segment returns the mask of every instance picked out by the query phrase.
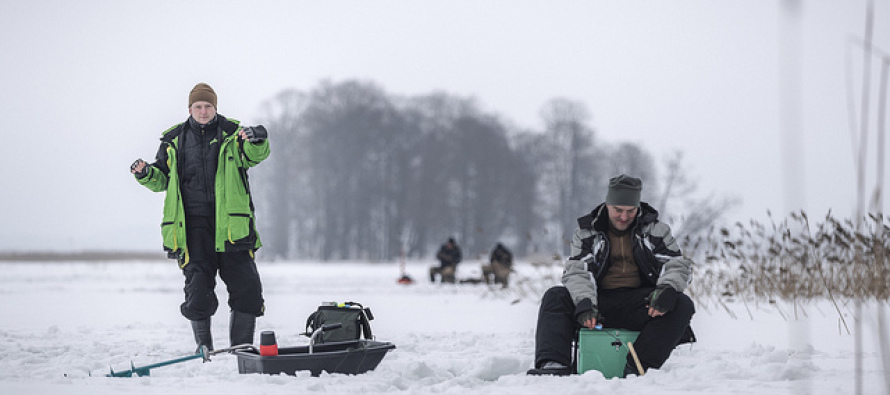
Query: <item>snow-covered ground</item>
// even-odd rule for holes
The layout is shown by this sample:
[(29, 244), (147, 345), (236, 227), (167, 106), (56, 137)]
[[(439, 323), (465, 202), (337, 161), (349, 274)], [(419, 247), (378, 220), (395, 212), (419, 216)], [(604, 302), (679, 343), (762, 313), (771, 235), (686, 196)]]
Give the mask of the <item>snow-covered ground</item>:
[[(280, 346), (307, 344), (301, 333), (307, 316), (323, 301), (357, 301), (371, 308), (376, 318), (371, 324), (378, 340), (393, 342), (398, 348), (388, 353), (376, 370), (362, 375), (283, 376), (239, 374), (235, 355), (218, 355), (209, 364), (194, 360), (152, 370), (150, 377), (104, 378), (109, 368), (128, 369), (131, 360), (139, 366), (188, 355), (195, 350), (190, 328), (178, 309), (182, 296), (182, 277), (173, 261), (100, 263), (0, 263), (0, 394), (297, 394), (301, 393), (354, 394), (396, 393), (505, 394), (559, 393), (572, 394), (851, 394), (854, 387), (854, 338), (843, 330), (835, 308), (827, 303), (811, 304), (796, 310), (787, 305), (699, 304), (693, 325), (700, 342), (679, 347), (665, 366), (642, 377), (606, 380), (598, 371), (569, 377), (536, 377), (524, 375), (532, 363), (538, 298), (491, 290), (483, 285), (432, 285), (426, 279), (427, 262), (408, 262), (408, 273), (418, 282), (410, 286), (397, 285), (398, 264), (260, 263), (260, 271), (264, 281), (267, 315), (258, 320), (257, 331), (275, 330)], [(867, 306), (864, 324), (864, 394), (884, 394), (884, 379), (877, 342), (874, 306)], [(227, 346), (227, 315), (225, 287), (217, 285), (222, 305), (213, 323), (216, 347)], [(458, 273), (461, 278), (478, 272), (476, 262), (466, 262)], [(520, 262), (519, 269), (525, 276), (540, 271)], [(850, 306), (841, 306), (851, 327)]]

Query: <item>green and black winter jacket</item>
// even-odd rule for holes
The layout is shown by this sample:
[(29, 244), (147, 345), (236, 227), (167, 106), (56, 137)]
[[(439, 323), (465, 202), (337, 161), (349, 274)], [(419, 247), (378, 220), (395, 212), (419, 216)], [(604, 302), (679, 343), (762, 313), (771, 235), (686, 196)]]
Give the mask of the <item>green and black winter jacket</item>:
[[(256, 230), (254, 209), (248, 181), (247, 169), (258, 164), (270, 155), (269, 139), (254, 144), (240, 139), (238, 133), (242, 129), (238, 121), (217, 115), (217, 139), (219, 146), (214, 185), (216, 227), (215, 236), (215, 248), (216, 252), (239, 251), (254, 251), (262, 245)], [(166, 191), (161, 228), (164, 248), (170, 254), (179, 258), (180, 267), (187, 265), (189, 260), (186, 236), (186, 220), (181, 188), (181, 138), (188, 128), (188, 122), (183, 122), (168, 129), (161, 135), (161, 145), (154, 162), (142, 178), (136, 177), (138, 182), (154, 192)]]

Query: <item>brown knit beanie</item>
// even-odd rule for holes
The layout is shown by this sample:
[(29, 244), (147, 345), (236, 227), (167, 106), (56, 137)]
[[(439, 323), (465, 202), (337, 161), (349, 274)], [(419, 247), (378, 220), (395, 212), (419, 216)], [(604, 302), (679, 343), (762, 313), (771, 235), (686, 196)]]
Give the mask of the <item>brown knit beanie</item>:
[(216, 109), (217, 105), (217, 96), (213, 89), (209, 85), (205, 83), (198, 83), (191, 91), (189, 95), (189, 99), (188, 106), (190, 108), (192, 104), (198, 101), (205, 101), (211, 103)]

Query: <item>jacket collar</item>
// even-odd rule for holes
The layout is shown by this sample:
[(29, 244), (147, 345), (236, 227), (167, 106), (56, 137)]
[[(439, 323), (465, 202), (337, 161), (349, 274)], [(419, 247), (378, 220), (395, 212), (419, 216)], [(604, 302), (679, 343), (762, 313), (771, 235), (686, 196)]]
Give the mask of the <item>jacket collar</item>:
[[(601, 203), (588, 214), (577, 219), (578, 225), (581, 229), (594, 230), (604, 232), (609, 229), (609, 224), (608, 211), (605, 203)], [(642, 224), (646, 224), (657, 221), (658, 217), (658, 211), (646, 202), (641, 202), (639, 210), (635, 221), (630, 228), (636, 228)]]
[(219, 126), (222, 131), (224, 136), (226, 137), (231, 135), (237, 131), (239, 127), (238, 121), (233, 121), (220, 114), (217, 114), (217, 118)]
[(203, 129), (213, 130), (217, 125), (220, 117), (217, 113), (211, 121), (204, 125), (200, 125), (194, 118), (190, 116), (187, 120), (188, 128), (193, 129), (191, 130), (199, 131)]
[[(210, 122), (211, 124), (215, 122), (222, 131), (224, 138), (230, 136), (238, 130), (239, 124), (230, 120), (221, 114), (217, 114), (215, 120)], [(182, 133), (190, 125), (191, 117), (189, 117), (186, 121), (175, 126), (161, 137), (161, 141), (168, 143), (170, 143)]]

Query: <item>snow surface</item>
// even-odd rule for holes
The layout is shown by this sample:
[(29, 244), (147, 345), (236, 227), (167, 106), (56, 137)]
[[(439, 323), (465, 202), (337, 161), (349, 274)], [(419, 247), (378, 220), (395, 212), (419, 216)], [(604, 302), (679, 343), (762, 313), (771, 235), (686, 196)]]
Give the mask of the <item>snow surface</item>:
[[(235, 355), (218, 355), (209, 363), (193, 360), (152, 370), (150, 377), (104, 378), (110, 367), (119, 370), (145, 365), (192, 354), (195, 348), (189, 325), (178, 310), (182, 297), (182, 277), (173, 261), (92, 263), (0, 263), (0, 394), (295, 394), (304, 393), (349, 394), (405, 393), (410, 394), (643, 394), (850, 394), (854, 387), (854, 338), (843, 329), (833, 304), (817, 303), (799, 307), (729, 302), (724, 307), (713, 301), (700, 301), (693, 325), (700, 342), (679, 347), (662, 369), (640, 377), (607, 380), (597, 371), (569, 377), (538, 377), (524, 375), (532, 367), (538, 296), (493, 290), (484, 285), (433, 285), (426, 280), (427, 262), (410, 262), (407, 271), (418, 282), (409, 286), (395, 284), (399, 274), (398, 264), (326, 263), (260, 263), (268, 314), (258, 320), (257, 331), (275, 330), (280, 347), (307, 344), (301, 333), (307, 316), (323, 301), (357, 301), (371, 308), (376, 318), (371, 324), (377, 339), (396, 344), (374, 371), (359, 375), (324, 374), (320, 377), (252, 374), (239, 374)], [(885, 393), (874, 319), (875, 306), (867, 306), (864, 327), (864, 394)], [(225, 286), (217, 286), (222, 306), (212, 322), (217, 348), (227, 346), (227, 315)], [(458, 278), (478, 274), (478, 263), (462, 263)], [(517, 269), (525, 275), (541, 275), (540, 270), (520, 262)], [(850, 306), (840, 306), (851, 328)]]

